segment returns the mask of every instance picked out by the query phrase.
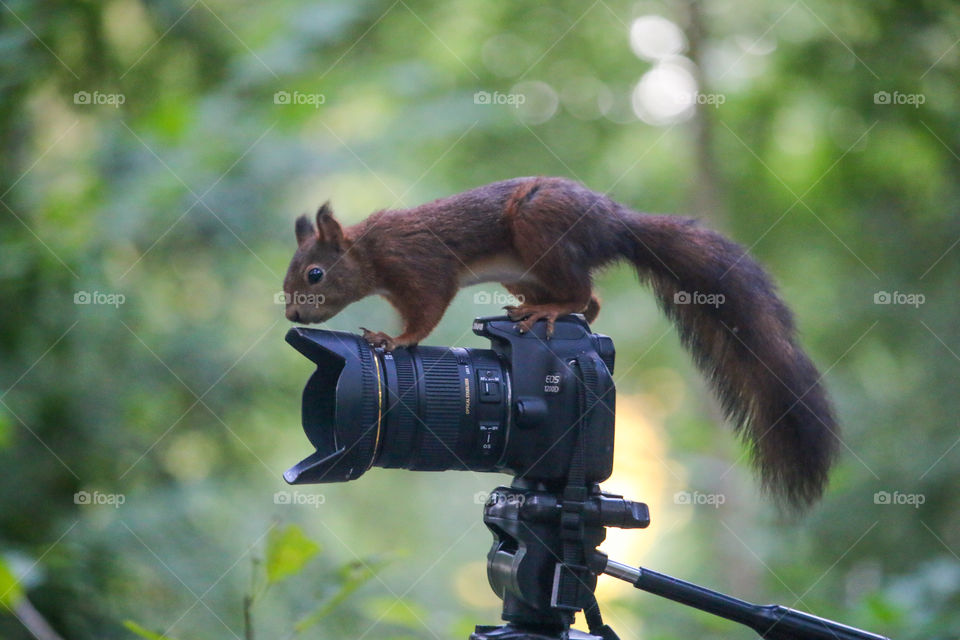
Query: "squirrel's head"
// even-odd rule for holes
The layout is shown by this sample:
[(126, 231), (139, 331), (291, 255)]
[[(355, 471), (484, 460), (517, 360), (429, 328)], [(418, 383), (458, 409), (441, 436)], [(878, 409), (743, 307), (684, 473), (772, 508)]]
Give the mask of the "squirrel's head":
[(284, 282), (283, 288), (286, 295), (286, 317), (293, 322), (312, 323), (328, 320), (349, 304), (363, 297), (368, 293), (361, 265), (356, 257), (350, 254), (352, 240), (345, 235), (341, 226), (333, 216), (329, 203), (324, 203), (316, 213), (316, 227), (305, 214), (296, 220), (295, 231), (298, 247), (290, 263)]

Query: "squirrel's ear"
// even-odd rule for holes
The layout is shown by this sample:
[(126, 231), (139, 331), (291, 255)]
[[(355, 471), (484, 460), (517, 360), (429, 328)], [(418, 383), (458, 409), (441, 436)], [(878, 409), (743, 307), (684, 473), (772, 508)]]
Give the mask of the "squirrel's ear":
[(318, 210), (316, 216), (316, 221), (319, 241), (338, 248), (342, 248), (344, 243), (343, 231), (339, 223), (334, 217), (329, 201), (323, 204)]
[(302, 215), (297, 218), (295, 225), (295, 232), (298, 245), (301, 245), (309, 239), (315, 239), (317, 235), (317, 231), (306, 215)]

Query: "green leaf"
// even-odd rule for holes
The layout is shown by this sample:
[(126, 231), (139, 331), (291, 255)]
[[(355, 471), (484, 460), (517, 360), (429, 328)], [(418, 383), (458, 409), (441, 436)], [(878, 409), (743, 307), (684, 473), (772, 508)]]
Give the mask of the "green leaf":
[(5, 448), (10, 444), (12, 437), (12, 422), (6, 412), (0, 411), (0, 448)]
[(150, 631), (130, 620), (126, 620), (124, 623), (124, 627), (138, 636), (150, 640), (174, 640), (169, 636), (158, 634)]
[(4, 605), (6, 610), (14, 610), (24, 596), (22, 588), (19, 581), (4, 561), (0, 558), (0, 604)]
[(341, 582), (339, 590), (322, 602), (315, 611), (298, 622), (294, 628), (297, 633), (303, 632), (316, 624), (332, 612), (344, 601), (358, 589), (377, 574), (381, 568), (388, 563), (384, 560), (374, 560), (365, 562), (353, 561), (342, 566), (337, 572)]
[(266, 567), (268, 583), (274, 584), (300, 572), (306, 565), (320, 550), (320, 545), (306, 537), (298, 525), (289, 525), (285, 528), (272, 530), (268, 537), (266, 555)]
[[(383, 596), (364, 601), (364, 608), (373, 619), (379, 618), (381, 622), (416, 631), (423, 630), (424, 621), (429, 619), (430, 614), (425, 607), (416, 602), (405, 599), (398, 599), (392, 596)], [(467, 632), (464, 637), (469, 636), (471, 632)]]
[(887, 624), (902, 623), (906, 617), (905, 612), (901, 609), (891, 600), (886, 597), (885, 594), (877, 592), (868, 595), (864, 600), (865, 609), (869, 614), (871, 621), (875, 621), (876, 624)]

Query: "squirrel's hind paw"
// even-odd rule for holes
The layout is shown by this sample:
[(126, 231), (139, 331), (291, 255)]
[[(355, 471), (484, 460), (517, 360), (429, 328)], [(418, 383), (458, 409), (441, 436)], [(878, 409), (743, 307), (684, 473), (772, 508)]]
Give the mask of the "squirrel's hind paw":
[(527, 305), (516, 307), (504, 307), (510, 320), (516, 322), (516, 328), (521, 333), (528, 333), (540, 319), (546, 320), (546, 337), (549, 339), (554, 334), (554, 324), (556, 319), (559, 315), (563, 315), (564, 311), (556, 309), (554, 305)]
[(519, 306), (505, 306), (501, 308), (503, 308), (506, 312), (510, 320), (515, 322), (521, 320), (527, 316), (530, 312), (525, 311), (523, 307)]
[(546, 320), (546, 335), (548, 339), (553, 336), (555, 321), (558, 317), (572, 313), (577, 313), (583, 311), (575, 305), (565, 304), (531, 304), (527, 305), (504, 307), (510, 320), (517, 322), (516, 328), (522, 333), (528, 333), (539, 320)]

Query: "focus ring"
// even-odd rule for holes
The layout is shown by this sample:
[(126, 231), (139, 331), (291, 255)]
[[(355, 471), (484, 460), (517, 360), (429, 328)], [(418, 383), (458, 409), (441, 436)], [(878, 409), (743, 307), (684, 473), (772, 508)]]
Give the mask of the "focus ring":
[(405, 466), (413, 453), (414, 436), (417, 430), (419, 420), (417, 416), (418, 406), (418, 391), (416, 387), (416, 377), (413, 359), (409, 353), (395, 353), (394, 360), (397, 383), (396, 388), (391, 390), (388, 410), (390, 418), (392, 439), (390, 455), (391, 465), (401, 467)]
[(416, 469), (427, 470), (460, 469), (464, 466), (457, 453), (457, 446), (461, 428), (461, 420), (464, 410), (464, 402), (458, 358), (451, 350), (445, 350), (438, 353), (422, 353), (423, 381), (425, 396), (424, 425), (421, 425), (420, 449)]

